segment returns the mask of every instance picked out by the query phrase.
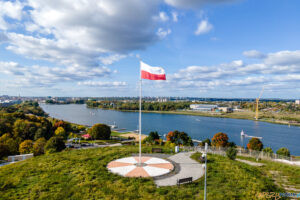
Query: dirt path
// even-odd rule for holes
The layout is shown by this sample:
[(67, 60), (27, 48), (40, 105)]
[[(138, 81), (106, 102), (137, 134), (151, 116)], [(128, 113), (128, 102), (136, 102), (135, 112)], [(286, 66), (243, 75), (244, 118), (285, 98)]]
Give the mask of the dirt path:
[(246, 160), (239, 159), (235, 159), (240, 162), (241, 162), (254, 166), (259, 166), (259, 167), (264, 165), (265, 164), (259, 163), (258, 163)]

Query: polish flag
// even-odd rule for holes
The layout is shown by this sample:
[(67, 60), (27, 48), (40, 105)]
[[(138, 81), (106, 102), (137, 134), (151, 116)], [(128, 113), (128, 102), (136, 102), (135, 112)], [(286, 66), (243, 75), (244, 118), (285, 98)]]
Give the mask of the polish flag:
[(150, 66), (145, 63), (141, 61), (140, 60), (141, 77), (142, 79), (157, 80), (166, 80), (166, 75), (164, 69), (160, 67), (154, 67)]

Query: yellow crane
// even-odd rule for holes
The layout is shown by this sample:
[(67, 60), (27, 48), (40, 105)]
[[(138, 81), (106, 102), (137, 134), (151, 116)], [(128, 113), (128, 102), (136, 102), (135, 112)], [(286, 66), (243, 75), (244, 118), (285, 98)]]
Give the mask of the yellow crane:
[(256, 98), (256, 110), (255, 119), (258, 120), (258, 118), (259, 112), (258, 114), (259, 110), (259, 101), (264, 91), (264, 87), (263, 87), (258, 98)]

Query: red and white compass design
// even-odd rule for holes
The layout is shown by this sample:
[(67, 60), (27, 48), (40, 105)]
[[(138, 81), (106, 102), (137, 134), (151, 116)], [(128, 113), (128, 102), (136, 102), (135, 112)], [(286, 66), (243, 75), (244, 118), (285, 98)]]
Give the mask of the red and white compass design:
[(123, 158), (115, 160), (111, 162), (107, 165), (108, 170), (119, 175), (127, 177), (153, 177), (163, 175), (168, 173), (172, 171), (174, 167), (173, 164), (166, 160), (160, 158), (152, 157), (141, 157), (141, 164), (139, 164), (139, 157), (125, 157), (127, 158)]

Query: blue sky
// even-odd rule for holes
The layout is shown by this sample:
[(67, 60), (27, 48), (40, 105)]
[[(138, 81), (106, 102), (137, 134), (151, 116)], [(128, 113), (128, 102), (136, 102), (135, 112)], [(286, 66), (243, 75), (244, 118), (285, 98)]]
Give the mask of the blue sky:
[(0, 94), (34, 96), (138, 96), (139, 57), (149, 65), (164, 67), (167, 74), (167, 81), (143, 81), (143, 92), (144, 96), (181, 96), (204, 97), (257, 97), (262, 87), (265, 87), (264, 98), (300, 98), (300, 24), (299, 1), (295, 0), (284, 1), (280, 0), (137, 0), (112, 1), (108, 0), (91, 0), (87, 1), (77, 0), (38, 0), (8, 1), (0, 0)]

